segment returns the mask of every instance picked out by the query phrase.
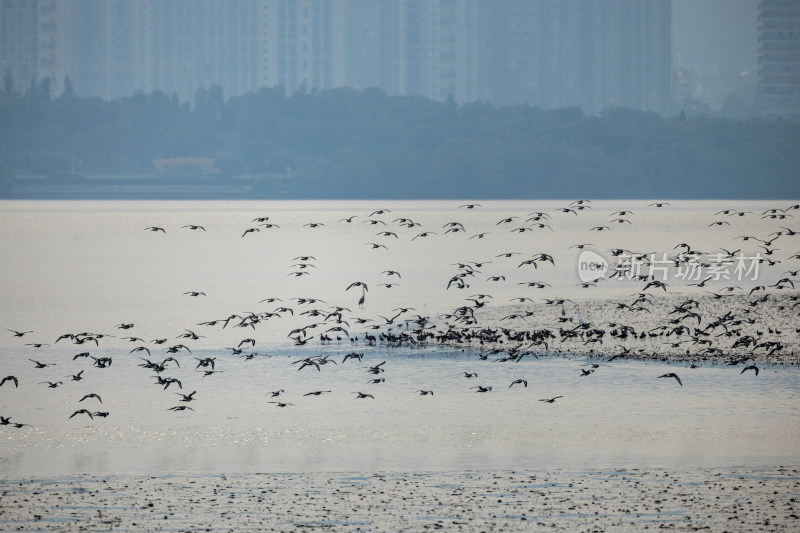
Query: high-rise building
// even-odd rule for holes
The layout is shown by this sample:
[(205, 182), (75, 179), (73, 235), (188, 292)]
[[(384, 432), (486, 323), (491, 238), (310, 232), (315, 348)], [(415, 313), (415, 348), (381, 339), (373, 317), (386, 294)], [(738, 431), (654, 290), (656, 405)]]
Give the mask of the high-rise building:
[(2, 53), (0, 57), (0, 66), (5, 77), (11, 75), (15, 86), (15, 90), (22, 90), (31, 79), (38, 79), (38, 60), (39, 56), (38, 43), (39, 36), (38, 29), (38, 3), (21, 0), (3, 0), (0, 4), (0, 49)]
[(23, 92), (33, 83), (38, 83), (47, 77), (51, 90), (60, 93), (63, 88), (60, 84), (70, 71), (71, 59), (69, 52), (71, 39), (70, 11), (65, 4), (54, 0), (0, 0), (0, 71), (4, 77), (10, 75), (13, 85), (13, 90)]
[(148, 61), (150, 85), (147, 90), (160, 90), (169, 94), (176, 94), (183, 100), (192, 100), (197, 89), (219, 85), (227, 94), (236, 95), (257, 89), (260, 81), (262, 38), (262, 3), (258, 0), (166, 0), (168, 1), (130, 2), (130, 4), (143, 3), (148, 5)]
[(800, 120), (800, 3), (795, 0), (761, 0), (758, 7), (759, 13), (759, 104), (762, 114), (769, 116), (781, 116)]
[(482, 30), (481, 99), (507, 104), (526, 103), (547, 109), (577, 106), (589, 113), (596, 113), (610, 106), (625, 106), (662, 112), (666, 110), (671, 97), (671, 5), (669, 0), (508, 0), (501, 3), (482, 2), (480, 20), (485, 22)]
[(336, 33), (342, 31), (339, 15), (341, 2), (334, 0), (272, 0), (263, 2), (264, 14), (262, 20), (261, 31), (264, 41), (263, 79), (266, 86), (281, 86), (288, 92), (330, 89), (338, 85), (334, 79), (335, 63), (341, 59), (341, 42)]
[(388, 94), (418, 96), (441, 100), (452, 97), (459, 102), (474, 101), (476, 97), (477, 73), (477, 0), (392, 0), (384, 2), (372, 2), (368, 0), (344, 0), (342, 4), (343, 50), (344, 54), (342, 84), (359, 87), (378, 87)]

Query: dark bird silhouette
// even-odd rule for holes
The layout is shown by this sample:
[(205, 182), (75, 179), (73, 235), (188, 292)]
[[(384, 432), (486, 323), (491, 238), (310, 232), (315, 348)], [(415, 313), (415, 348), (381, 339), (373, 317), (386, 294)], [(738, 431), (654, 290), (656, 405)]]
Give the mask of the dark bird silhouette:
[(522, 379), (515, 379), (509, 386), (509, 388), (516, 384), (523, 384), (526, 389), (528, 384), (526, 380)]
[(418, 390), (419, 395), (425, 396), (426, 395), (434, 395), (434, 392), (431, 390)]
[(354, 394), (357, 394), (356, 399), (358, 399), (369, 398), (374, 399), (374, 396), (371, 394), (360, 392), (354, 392)]
[(276, 406), (282, 408), (288, 406), (295, 405), (291, 403), (273, 401), (268, 402), (271, 403), (276, 404)]
[(178, 411), (190, 410), (194, 410), (192, 407), (183, 405), (179, 405), (181, 406), (175, 406), (167, 409), (167, 410)]
[(9, 329), (6, 331), (9, 331), (13, 333), (15, 337), (22, 337), (27, 334), (34, 332), (32, 331), (22, 331), (24, 332)]
[(169, 348), (166, 349), (167, 353), (177, 353), (179, 350), (184, 349), (189, 353), (191, 354), (191, 351), (187, 346), (180, 344), (169, 347)]
[(360, 361), (362, 360), (364, 354), (362, 353), (361, 353), (352, 352), (345, 355), (342, 361), (342, 363), (346, 362), (349, 359), (356, 359)]
[(70, 419), (75, 416), (79, 414), (85, 414), (89, 416), (91, 420), (92, 419), (94, 418), (93, 413), (86, 409), (79, 409), (74, 412), (69, 418)]
[(190, 225), (185, 225), (181, 227), (183, 228), (187, 228), (191, 230), (201, 230), (205, 232), (206, 231), (204, 227), (199, 225), (189, 224)]
[(558, 396), (547, 399), (541, 399), (538, 401), (540, 401), (548, 403), (554, 403), (555, 401), (556, 400), (563, 397), (564, 396)]
[(644, 288), (641, 290), (646, 290), (651, 287), (655, 287), (662, 288), (666, 293), (667, 289), (667, 284), (661, 281), (657, 280), (653, 280), (646, 284)]
[(0, 386), (1, 386), (7, 381), (11, 381), (15, 384), (15, 388), (18, 388), (18, 378), (12, 375), (10, 375), (5, 377), (0, 381)]
[(215, 359), (217, 358), (206, 358), (202, 359), (198, 358), (194, 357), (198, 362), (196, 369), (200, 368), (201, 367), (206, 367), (210, 366), (213, 371), (215, 364)]
[(151, 226), (144, 229), (149, 231), (156, 232), (161, 231), (162, 233), (166, 233), (164, 228), (163, 227)]
[(467, 378), (471, 378), (478, 377), (478, 375), (479, 374), (475, 373), (464, 372), (461, 374)]
[(196, 391), (192, 391), (190, 394), (176, 393), (174, 393), (182, 397), (181, 398), (180, 401), (185, 402), (189, 402), (195, 400), (194, 396), (196, 393)]
[(80, 399), (79, 402), (81, 402), (87, 399), (92, 398), (96, 398), (102, 404), (102, 400), (100, 396), (96, 394), (92, 393), (91, 394), (87, 394)]
[(748, 294), (748, 297), (750, 294), (751, 296), (753, 292), (758, 291), (762, 291), (766, 290), (766, 287), (762, 285), (763, 286), (756, 286), (752, 288)]
[(319, 391), (315, 391), (304, 394), (302, 395), (305, 396), (318, 396), (325, 393), (329, 393), (332, 391), (328, 390), (321, 390)]
[(658, 378), (674, 378), (682, 387), (682, 382), (680, 378), (677, 374), (673, 373), (669, 373), (658, 376)]
[(99, 368), (106, 368), (112, 365), (112, 358), (108, 357), (106, 357), (96, 358), (92, 357), (93, 361), (93, 366), (95, 366)]
[(742, 374), (746, 371), (748, 370), (752, 370), (754, 371), (756, 376), (757, 376), (759, 372), (759, 368), (757, 366), (753, 365), (749, 365), (745, 367), (744, 367), (740, 374)]
[(374, 374), (378, 374), (384, 372), (384, 370), (382, 367), (386, 362), (385, 360), (377, 365), (373, 366), (368, 369), (368, 373)]
[(492, 386), (485, 387), (480, 385), (473, 387), (469, 387), (472, 389), (478, 389), (474, 392), (478, 393), (482, 393), (489, 392), (492, 390)]

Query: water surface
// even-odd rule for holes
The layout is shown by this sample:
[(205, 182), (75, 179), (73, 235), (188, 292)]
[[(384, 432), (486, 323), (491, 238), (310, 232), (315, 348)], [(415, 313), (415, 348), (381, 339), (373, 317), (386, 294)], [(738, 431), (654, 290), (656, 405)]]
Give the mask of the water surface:
[[(594, 321), (592, 300), (634, 294), (641, 286), (609, 282), (585, 290), (577, 285), (575, 243), (590, 243), (599, 253), (618, 247), (641, 252), (672, 252), (681, 241), (708, 252), (722, 248), (756, 253), (760, 248), (736, 238), (746, 233), (766, 236), (786, 223), (758, 217), (776, 202), (741, 202), (734, 207), (755, 215), (729, 218), (730, 225), (709, 226), (728, 202), (680, 202), (661, 210), (636, 202), (597, 202), (579, 214), (554, 212), (566, 202), (487, 202), (473, 210), (435, 202), (146, 202), (0, 202), (1, 328), (33, 332), (22, 337), (0, 336), (0, 375), (17, 375), (21, 387), (0, 386), (0, 415), (30, 426), (0, 426), (0, 471), (5, 476), (93, 473), (171, 473), (406, 470), (539, 469), (568, 467), (607, 468), (636, 465), (765, 465), (797, 463), (800, 426), (797, 367), (761, 364), (759, 375), (722, 365), (688, 366), (614, 360), (581, 377), (586, 364), (604, 362), (575, 357), (524, 357), (518, 364), (479, 359), (479, 351), (445, 347), (371, 346), (347, 338), (321, 345), (317, 329), (306, 346), (297, 346), (286, 336), (292, 329), (323, 320), (302, 313), (316, 308), (327, 313), (341, 305), (349, 336), (411, 307), (404, 317), (424, 316), (436, 320), (481, 294), (492, 295), (489, 305), (501, 309), (517, 296), (531, 297), (534, 312), (558, 314), (542, 304), (544, 298), (564, 297), (583, 301), (583, 317)], [(763, 269), (759, 280), (742, 283), (745, 292), (757, 284), (774, 283), (791, 264), (791, 239), (778, 246), (784, 265)], [(170, 355), (180, 361), (180, 369), (170, 361), (162, 375), (180, 379), (184, 389), (156, 385), (154, 372), (139, 366), (145, 357), (158, 362)], [(292, 307), (252, 327), (204, 326), (200, 323), (273, 311), (282, 306)], [(448, 280), (468, 261), (482, 264), (465, 289), (447, 288)], [(630, 222), (600, 233), (589, 231), (619, 209), (635, 211)], [(513, 233), (535, 211), (548, 211), (552, 227)], [(105, 333), (96, 347), (55, 340), (64, 333)], [(299, 358), (327, 355), (339, 363), (297, 370)], [(704, 291), (684, 280), (672, 280), (669, 292), (691, 295)], [(538, 252), (552, 254), (556, 265), (518, 266)], [(216, 375), (196, 373), (197, 358), (216, 357)], [(257, 341), (244, 352), (263, 354), (247, 360), (231, 352), (246, 337)], [(109, 368), (96, 368), (90, 358), (72, 358), (83, 351), (114, 360)], [(262, 216), (280, 226), (243, 234)], [(110, 413), (106, 418), (70, 415), (80, 408)], [(281, 389), (287, 408), (278, 407), (267, 393)], [(544, 290), (519, 285), (533, 279), (548, 283)], [(351, 350), (364, 354), (363, 361), (341, 361)], [(181, 343), (192, 349), (169, 354), (164, 347)], [(197, 390), (195, 402), (181, 402), (179, 394)], [(368, 284), (368, 292), (346, 288), (356, 280)], [(449, 222), (460, 222), (466, 231), (447, 233)], [(384, 372), (369, 375), (367, 369), (383, 361)], [(102, 396), (102, 402), (79, 399), (90, 392)], [(684, 385), (659, 375), (678, 372)], [(410, 228), (398, 224), (403, 217), (421, 225)], [(316, 298), (324, 301), (302, 305), (295, 298)], [(30, 358), (53, 365), (36, 370)], [(198, 340), (179, 337), (188, 330), (198, 333)], [(194, 409), (178, 412), (168, 410), (181, 404)], [(491, 393), (475, 393), (477, 386), (492, 387)], [(294, 276), (304, 262), (309, 275)], [(375, 398), (357, 399), (356, 392), (371, 393)], [(331, 390), (319, 396), (302, 396), (316, 390)], [(144, 230), (148, 226), (164, 227), (165, 233)], [(374, 321), (356, 327), (355, 317)], [(206, 232), (182, 227), (199, 223)], [(434, 390), (433, 396), (420, 396), (418, 390)], [(81, 382), (68, 377), (84, 370)], [(153, 355), (130, 350), (145, 346)], [(44, 381), (64, 383), (51, 390)], [(523, 378), (529, 386), (509, 384)], [(539, 400), (563, 396), (551, 404)], [(574, 305), (564, 311), (577, 317)], [(469, 380), (462, 372), (478, 372)]]

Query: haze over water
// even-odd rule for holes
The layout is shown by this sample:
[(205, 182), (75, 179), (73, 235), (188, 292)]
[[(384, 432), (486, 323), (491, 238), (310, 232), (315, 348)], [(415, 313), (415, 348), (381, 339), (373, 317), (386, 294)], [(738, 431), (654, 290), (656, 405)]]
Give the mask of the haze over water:
[[(675, 202), (659, 210), (642, 201), (596, 202), (579, 214), (555, 212), (569, 202), (483, 202), (475, 209), (458, 208), (468, 202), (409, 202), (0, 202), (1, 328), (33, 332), (21, 338), (0, 334), (0, 374), (18, 376), (21, 385), (0, 387), (0, 414), (31, 426), (0, 429), (0, 473), (7, 476), (80, 473), (438, 470), (517, 468), (606, 467), (659, 464), (718, 466), (796, 463), (800, 453), (800, 393), (797, 368), (764, 364), (758, 377), (735, 368), (615, 361), (582, 378), (583, 358), (528, 357), (517, 363), (480, 361), (475, 350), (354, 345), (347, 338), (320, 345), (318, 328), (306, 346), (295, 346), (287, 333), (314, 320), (299, 313), (315, 308), (348, 307), (345, 318), (392, 318), (400, 307), (413, 308), (406, 317), (439, 317), (481, 293), (493, 296), (487, 305), (504, 314), (514, 296), (535, 299), (522, 307), (538, 313), (525, 324), (532, 329), (561, 310), (544, 304), (545, 297), (581, 300), (581, 318), (602, 323), (592, 302), (607, 298), (627, 298), (642, 286), (613, 279), (585, 289), (577, 286), (577, 250), (569, 246), (585, 242), (610, 260), (609, 248), (672, 254), (679, 242), (709, 253), (724, 249), (753, 253), (763, 250), (735, 238), (741, 235), (765, 236), (783, 225), (794, 228), (793, 222), (761, 219), (760, 212), (789, 202)], [(776, 243), (785, 264), (763, 269), (756, 281), (726, 281), (702, 289), (672, 278), (669, 293), (691, 296), (729, 284), (753, 286), (774, 283), (793, 263), (785, 258), (800, 249), (800, 240)], [(139, 367), (143, 357), (160, 361), (170, 354), (181, 362), (163, 373), (181, 379), (184, 394), (198, 390), (191, 411), (168, 411), (179, 404), (178, 388), (156, 385), (153, 371)], [(200, 326), (201, 322), (276, 310), (280, 305), (295, 309), (250, 327)], [(484, 263), (466, 289), (446, 288), (462, 261)], [(55, 341), (60, 335), (85, 331), (108, 334), (96, 347)], [(297, 370), (296, 360), (327, 353), (340, 364)], [(251, 351), (270, 356), (246, 360), (228, 350), (249, 336), (257, 342)], [(536, 210), (549, 213), (548, 228), (514, 232)], [(111, 367), (101, 369), (73, 356), (82, 351), (114, 358)], [(598, 233), (592, 227), (609, 224), (611, 212), (631, 209), (630, 221)], [(215, 357), (218, 373), (205, 377), (195, 370), (196, 358)], [(83, 407), (110, 412), (108, 418), (67, 417)], [(517, 265), (537, 253), (552, 254), (555, 264)], [(358, 308), (359, 288), (345, 289), (356, 280), (368, 284), (363, 310)], [(307, 275), (295, 276), (299, 256), (313, 256)], [(243, 234), (265, 215), (276, 227)], [(286, 390), (278, 399), (293, 404), (282, 409), (270, 403), (269, 391)], [(193, 353), (165, 354), (164, 346), (185, 343)], [(727, 207), (754, 213), (744, 217), (714, 216)], [(673, 371), (681, 374), (683, 385), (656, 376)], [(550, 284), (541, 290), (519, 285), (533, 279)], [(319, 298), (325, 302), (302, 306), (291, 298)], [(351, 351), (364, 352), (363, 361), (341, 359)], [(466, 231), (446, 233), (449, 222), (460, 222)], [(204, 337), (195, 340), (177, 338), (188, 329)], [(578, 321), (578, 309), (569, 302), (564, 313)], [(380, 376), (365, 370), (387, 360)], [(350, 337), (367, 330), (350, 321)], [(397, 225), (405, 217), (422, 226), (410, 228)], [(54, 390), (39, 382), (59, 380), (65, 383)], [(38, 370), (29, 358), (56, 365)], [(74, 383), (68, 376), (84, 369), (83, 380)], [(493, 386), (491, 393), (475, 393), (476, 385)], [(91, 391), (104, 401), (78, 400)], [(371, 393), (375, 398), (355, 399), (356, 390)], [(145, 344), (153, 354), (128, 352)], [(331, 390), (319, 396), (302, 396), (315, 390)], [(552, 405), (538, 400), (563, 395)], [(436, 391), (433, 396), (419, 396), (419, 389)], [(151, 342), (158, 338), (170, 339), (161, 347)], [(526, 378), (527, 388), (509, 383)], [(206, 232), (182, 227), (202, 224)], [(149, 226), (163, 227), (165, 232), (144, 230)], [(723, 218), (730, 225), (708, 226)], [(128, 334), (144, 342), (124, 340)]]

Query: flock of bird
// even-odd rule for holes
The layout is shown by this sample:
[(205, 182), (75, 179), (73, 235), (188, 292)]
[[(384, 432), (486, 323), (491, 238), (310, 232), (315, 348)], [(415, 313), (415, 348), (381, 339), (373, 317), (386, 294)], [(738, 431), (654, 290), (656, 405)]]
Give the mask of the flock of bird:
[[(192, 411), (198, 390), (184, 392), (187, 371), (204, 378), (221, 374), (232, 356), (251, 362), (269, 355), (256, 351), (256, 332), (289, 316), (291, 325), (285, 337), (297, 346), (319, 346), (323, 354), (292, 360), (298, 371), (322, 372), (327, 364), (362, 364), (371, 389), (349, 391), (356, 400), (375, 400), (392, 349), (443, 346), (466, 348), (481, 362), (514, 364), (524, 359), (564, 353), (604, 357), (604, 362), (581, 365), (579, 377), (588, 377), (611, 361), (633, 357), (658, 359), (663, 354), (689, 359), (722, 361), (758, 376), (757, 357), (768, 359), (782, 356), (796, 363), (795, 345), (785, 340), (800, 330), (785, 331), (769, 321), (770, 313), (799, 316), (800, 298), (793, 283), (800, 281), (800, 252), (777, 254), (782, 249), (800, 248), (793, 239), (800, 233), (788, 223), (800, 204), (757, 213), (727, 209), (715, 213), (703, 232), (731, 224), (729, 220), (761, 219), (775, 225), (765, 235), (736, 235), (735, 240), (752, 245), (762, 269), (788, 268), (776, 283), (726, 286), (710, 291), (713, 275), (696, 280), (694, 292), (673, 294), (674, 286), (645, 273), (654, 260), (653, 252), (613, 247), (606, 252), (613, 257), (629, 257), (641, 263), (634, 273), (630, 262), (617, 264), (606, 277), (575, 283), (579, 289), (589, 291), (615, 277), (626, 277), (636, 287), (631, 297), (592, 303), (596, 315), (614, 319), (591, 321), (582, 316), (580, 302), (550, 293), (553, 284), (540, 279), (516, 283), (528, 292), (502, 303), (486, 292), (473, 293), (473, 287), (507, 283), (520, 268), (538, 273), (573, 267), (559, 263), (553, 251), (506, 251), (478, 261), (454, 261), (450, 277), (440, 280), (443, 292), (464, 292), (463, 304), (441, 314), (425, 316), (408, 307), (394, 307), (389, 314), (364, 314), (371, 284), (389, 290), (403, 283), (403, 272), (390, 268), (376, 269), (378, 280), (349, 280), (341, 286), (341, 299), (359, 296), (355, 308), (329, 303), (317, 297), (261, 298), (257, 303), (271, 308), (260, 312), (236, 312), (197, 323), (177, 334), (148, 340), (137, 335), (134, 322), (118, 322), (115, 333), (65, 333), (55, 339), (37, 339), (35, 329), (7, 329), (30, 353), (51, 353), (69, 343), (82, 349), (66, 363), (39, 356), (28, 358), (34, 369), (42, 372), (43, 380), (26, 384), (18, 376), (0, 374), (0, 393), (7, 388), (45, 387), (55, 389), (77, 382), (91, 382), (98, 371), (113, 371), (113, 357), (97, 350), (126, 341), (125, 357), (139, 357), (139, 364), (162, 390), (179, 396), (168, 411)], [(469, 242), (491, 240), (492, 231), (468, 232), (466, 222), (454, 220), (432, 229), (410, 218), (398, 216), (384, 208), (362, 215), (353, 215), (337, 220), (336, 224), (362, 225), (379, 238), (364, 242), (365, 261), (404, 237), (408, 242), (463, 233)], [(540, 211), (500, 218), (494, 224), (494, 232), (524, 233), (542, 231), (554, 232), (554, 217), (580, 217), (594, 209), (590, 200), (577, 200), (550, 212)], [(670, 250), (669, 265), (675, 268), (711, 268), (710, 256), (733, 262), (742, 249), (699, 250), (683, 241)], [(208, 355), (196, 327), (248, 332), (237, 345), (215, 355)], [(95, 419), (109, 417), (99, 393), (84, 389), (65, 419)], [(637, 213), (626, 209), (609, 213), (607, 223), (586, 227), (586, 235), (613, 231), (616, 226), (635, 226)], [(320, 266), (314, 254), (294, 256), (286, 276), (299, 278), (311, 275)], [(258, 216), (243, 229), (240, 238), (252, 238), (257, 232), (282, 230), (269, 216)], [(285, 389), (268, 392), (266, 402), (283, 409), (296, 404), (285, 400)], [(482, 383), (463, 390), (481, 394), (496, 393), (498, 387)], [(27, 426), (6, 413), (0, 416), (0, 425), (19, 428)], [(326, 222), (314, 221), (303, 224), (301, 230), (325, 231)], [(511, 379), (506, 389), (528, 389), (526, 378)], [(672, 372), (653, 377), (666, 378), (683, 388), (685, 379)], [(593, 247), (592, 243), (564, 243), (564, 249), (578, 251)], [(481, 203), (458, 204), (457, 209), (464, 212), (482, 209)], [(184, 224), (180, 231), (207, 232), (205, 225)], [(304, 392), (297, 398), (327, 395), (334, 389)], [(206, 298), (204, 290), (183, 291), (183, 297)], [(152, 225), (143, 229), (165, 236), (169, 228)], [(384, 361), (376, 364), (364, 360), (366, 349)], [(434, 397), (434, 390), (419, 388), (408, 393)], [(649, 209), (669, 209), (668, 201), (645, 205)], [(459, 376), (468, 382), (478, 374), (464, 370)], [(551, 405), (564, 395), (537, 399)], [(331, 350), (348, 351), (338, 363)], [(0, 396), (4, 410), (12, 396), (7, 393)], [(481, 269), (495, 267), (489, 276)], [(537, 290), (547, 297), (532, 297)], [(70, 375), (60, 370), (69, 365)]]

